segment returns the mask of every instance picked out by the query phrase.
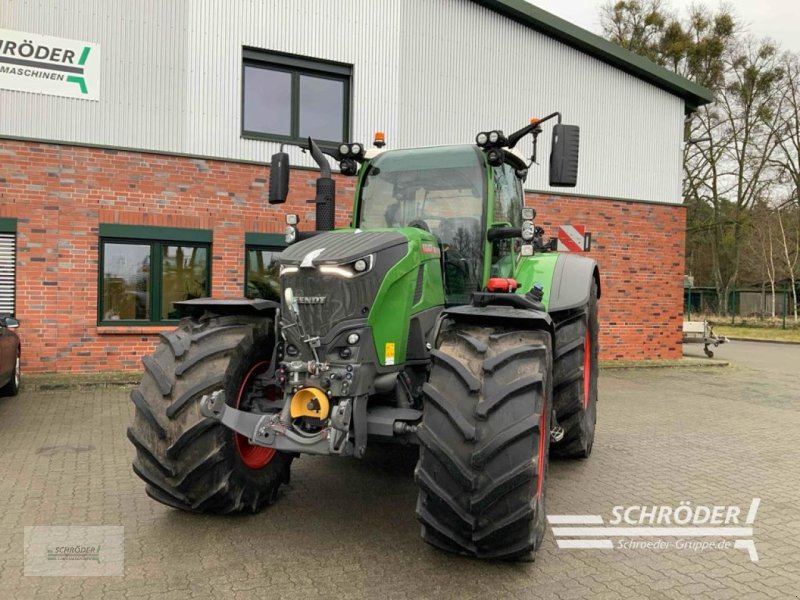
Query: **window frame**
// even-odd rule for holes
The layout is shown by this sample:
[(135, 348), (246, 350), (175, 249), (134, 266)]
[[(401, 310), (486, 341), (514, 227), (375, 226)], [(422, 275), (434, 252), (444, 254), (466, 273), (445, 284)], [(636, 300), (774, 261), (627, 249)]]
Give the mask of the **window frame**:
[(283, 251), (287, 246), (283, 234), (261, 233), (251, 233), (245, 233), (244, 257), (243, 284), (243, 296), (247, 299), (248, 273), (248, 256), (250, 251), (260, 251), (264, 250), (279, 253)]
[(11, 313), (5, 313), (0, 309), (0, 314), (9, 314), (12, 316), (16, 316), (16, 299), (18, 272), (17, 265), (18, 251), (17, 218), (7, 217), (0, 217), (0, 234), (12, 236), (12, 258), (11, 262), (12, 266), (11, 291)]
[[(247, 47), (243, 47), (242, 52), (241, 69), (240, 138), (287, 143), (297, 143), (305, 141), (299, 134), (300, 122), (300, 105), (299, 92), (301, 75), (306, 75), (343, 82), (344, 94), (343, 100), (342, 127), (344, 139), (338, 140), (319, 139), (320, 142), (340, 143), (351, 140), (351, 131), (352, 65), (328, 60), (308, 58), (296, 55)], [(247, 130), (245, 126), (245, 71), (247, 66), (264, 68), (291, 73), (290, 135), (276, 134)]]
[[(164, 247), (185, 245), (205, 248), (207, 253), (206, 275), (208, 294), (212, 292), (212, 231), (208, 230), (147, 226), (138, 226), (115, 224), (101, 224), (99, 228), (98, 241), (97, 325), (103, 327), (139, 327), (154, 327), (177, 324), (180, 319), (172, 319), (162, 318), (161, 312), (163, 299), (162, 290)], [(151, 313), (149, 319), (133, 319), (103, 320), (105, 306), (104, 271), (105, 243), (140, 245), (150, 245), (150, 272), (148, 298)]]

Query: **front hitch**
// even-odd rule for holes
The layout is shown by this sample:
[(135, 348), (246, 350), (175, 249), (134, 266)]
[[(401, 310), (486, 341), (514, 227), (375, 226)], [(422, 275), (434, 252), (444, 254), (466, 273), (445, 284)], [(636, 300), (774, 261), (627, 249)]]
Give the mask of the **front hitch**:
[(223, 390), (218, 390), (201, 398), (200, 409), (203, 416), (216, 420), (229, 429), (248, 438), (251, 443), (280, 451), (324, 455), (334, 454), (343, 455), (352, 455), (353, 445), (347, 442), (347, 429), (341, 430), (337, 427), (349, 428), (350, 414), (349, 406), (334, 406), (334, 412), (338, 418), (333, 423), (334, 427), (327, 427), (314, 434), (300, 434), (282, 421), (280, 413), (262, 414), (243, 411), (230, 406), (225, 401), (225, 394)]

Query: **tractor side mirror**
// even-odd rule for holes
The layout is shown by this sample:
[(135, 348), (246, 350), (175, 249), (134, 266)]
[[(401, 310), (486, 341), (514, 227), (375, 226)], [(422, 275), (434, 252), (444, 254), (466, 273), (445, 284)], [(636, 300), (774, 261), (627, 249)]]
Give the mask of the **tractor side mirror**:
[(290, 163), (288, 154), (284, 152), (280, 152), (273, 155), (271, 160), (269, 184), (269, 193), (268, 200), (270, 204), (281, 204), (285, 202), (288, 196)]
[(579, 127), (574, 125), (557, 124), (553, 128), (552, 146), (550, 160), (549, 185), (553, 187), (575, 187), (577, 182), (579, 155)]

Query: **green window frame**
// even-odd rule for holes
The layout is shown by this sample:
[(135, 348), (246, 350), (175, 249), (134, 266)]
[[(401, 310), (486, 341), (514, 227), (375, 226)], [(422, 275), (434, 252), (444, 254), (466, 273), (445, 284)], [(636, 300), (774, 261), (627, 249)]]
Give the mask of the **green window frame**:
[[(98, 261), (98, 307), (97, 324), (103, 326), (141, 326), (173, 324), (178, 321), (177, 315), (172, 317), (164, 306), (168, 291), (165, 285), (167, 264), (171, 258), (175, 263), (174, 268), (181, 271), (177, 258), (185, 248), (192, 248), (192, 262), (196, 250), (199, 257), (204, 255), (205, 264), (199, 267), (202, 279), (199, 285), (191, 290), (187, 286), (185, 296), (209, 296), (211, 291), (212, 230), (113, 224), (101, 224), (99, 228)], [(142, 270), (136, 273), (140, 276), (145, 272), (143, 289), (132, 291), (126, 287), (126, 282), (120, 282), (115, 291), (107, 289), (112, 278), (105, 276), (107, 245), (118, 245), (128, 245), (138, 247), (142, 261)], [(135, 311), (142, 305), (150, 313), (143, 318), (126, 318), (113, 316), (118, 307), (106, 307), (107, 297), (115, 293), (125, 297), (127, 304), (133, 304)], [(186, 278), (175, 277), (173, 283), (186, 285)], [(169, 247), (178, 247), (174, 257), (168, 254)]]
[(268, 265), (260, 264), (255, 266), (250, 263), (253, 254), (260, 252), (270, 252), (277, 255), (287, 247), (283, 234), (246, 233), (245, 238), (244, 269), (244, 295), (248, 298), (261, 298), (280, 302), (279, 280), (272, 282), (272, 292), (267, 286), (269, 282), (264, 281), (266, 273), (264, 272)]
[[(241, 89), (241, 134), (243, 138), (292, 143), (303, 142), (309, 133), (319, 141), (337, 143), (351, 140), (351, 90), (352, 66), (347, 64), (252, 48), (245, 47), (242, 54)], [(285, 134), (255, 130), (247, 124), (247, 115), (258, 109), (248, 105), (247, 92), (247, 72), (252, 69), (262, 69), (277, 74), (289, 76), (289, 133)], [(342, 135), (331, 139), (301, 130), (301, 86), (303, 77), (308, 81), (312, 80), (342, 83), (341, 129)]]

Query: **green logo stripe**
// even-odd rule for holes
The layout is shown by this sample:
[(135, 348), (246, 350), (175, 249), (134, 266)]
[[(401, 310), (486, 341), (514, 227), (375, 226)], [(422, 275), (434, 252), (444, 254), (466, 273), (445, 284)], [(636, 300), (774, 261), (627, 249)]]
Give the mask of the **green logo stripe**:
[(81, 56), (79, 60), (79, 65), (84, 65), (87, 59), (90, 52), (90, 47), (84, 47)]
[(84, 77), (74, 76), (68, 76), (66, 81), (70, 82), (75, 83), (79, 85), (81, 90), (81, 93), (86, 94), (88, 93), (87, 87), (85, 81)]

